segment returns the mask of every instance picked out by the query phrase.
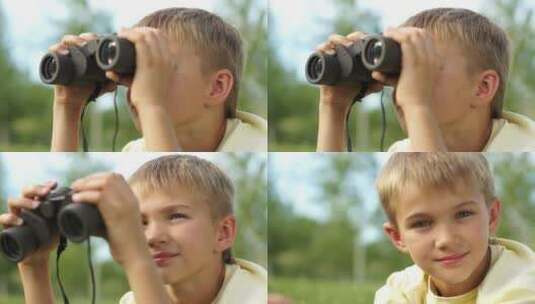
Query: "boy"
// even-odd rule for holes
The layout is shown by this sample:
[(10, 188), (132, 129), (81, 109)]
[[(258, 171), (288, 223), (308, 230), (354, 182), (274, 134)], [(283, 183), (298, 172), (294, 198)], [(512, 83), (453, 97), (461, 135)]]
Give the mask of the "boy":
[[(390, 152), (426, 151), (535, 151), (535, 123), (526, 117), (514, 113), (502, 111), (503, 102), (509, 69), (510, 49), (508, 38), (504, 31), (485, 17), (467, 9), (447, 8), (438, 8), (424, 11), (410, 18), (399, 28), (388, 28), (383, 34), (400, 43), (402, 51), (402, 70), (398, 79), (389, 78), (378, 72), (373, 72), (372, 77), (379, 82), (368, 89), (368, 94), (382, 90), (383, 84), (394, 86), (394, 103), (400, 125), (408, 135), (408, 139), (394, 143), (390, 148)], [(359, 92), (360, 88), (354, 86), (320, 86), (318, 142), (317, 151), (345, 151), (345, 118), (350, 108), (352, 100)], [(319, 51), (332, 52), (336, 44), (349, 44), (363, 38), (365, 34), (358, 32), (346, 36), (332, 35), (328, 42), (319, 46)]]
[[(71, 186), (74, 191), (73, 200), (97, 205), (106, 224), (112, 256), (125, 270), (131, 290), (121, 298), (120, 304), (143, 303), (189, 303), (194, 304), (267, 303), (267, 273), (262, 267), (250, 262), (233, 258), (230, 250), (236, 236), (237, 229), (232, 204), (234, 193), (232, 182), (224, 173), (211, 163), (193, 156), (181, 155), (169, 155), (149, 161), (136, 171), (129, 180), (129, 184), (118, 174), (101, 173), (77, 180)], [(48, 270), (48, 255), (53, 248), (46, 248), (18, 263), (27, 303), (53, 303)], [(32, 208), (36, 197), (42, 197), (56, 186), (54, 182), (41, 186), (36, 186), (25, 189), (22, 198), (9, 200), (11, 213), (0, 215), (0, 224), (7, 226), (21, 224), (17, 215), (21, 208)]]
[(387, 216), (388, 222), (384, 224), (384, 231), (397, 249), (409, 255), (415, 264), (390, 276), (384, 286), (376, 292), (375, 303), (486, 303), (535, 303), (535, 253), (525, 245), (515, 241), (492, 237), (498, 225), (502, 205), (495, 194), (493, 179), (487, 162), (481, 154), (469, 153), (396, 153), (388, 161), (379, 175), (377, 185), (380, 200)]
[[(238, 31), (219, 17), (201, 9), (185, 8), (169, 8), (152, 13), (141, 20), (134, 28), (121, 30), (118, 34), (134, 43), (136, 50), (136, 72), (132, 80), (109, 71), (106, 75), (112, 82), (103, 88), (103, 92), (114, 91), (118, 83), (128, 87), (127, 97), (135, 125), (144, 137), (126, 144), (122, 151), (267, 151), (267, 122), (254, 114), (237, 111), (237, 100), (243, 62), (242, 42)], [(76, 151), (78, 147), (79, 120), (82, 109), (95, 86), (55, 86), (52, 141), (51, 151)], [(66, 52), (69, 45), (81, 45), (96, 38), (95, 34), (86, 33), (79, 36), (67, 35), (49, 50), (54, 52)]]

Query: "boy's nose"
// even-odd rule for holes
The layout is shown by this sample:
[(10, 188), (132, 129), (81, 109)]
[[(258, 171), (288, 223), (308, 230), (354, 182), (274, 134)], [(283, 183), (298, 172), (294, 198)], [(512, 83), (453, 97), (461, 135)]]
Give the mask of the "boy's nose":
[(151, 247), (152, 247), (168, 243), (169, 239), (169, 235), (166, 228), (165, 224), (162, 224), (155, 222), (148, 224), (145, 230), (145, 235), (150, 248)]
[(459, 237), (454, 228), (449, 225), (443, 225), (440, 227), (438, 227), (435, 239), (435, 247), (442, 250), (452, 249), (459, 239)]

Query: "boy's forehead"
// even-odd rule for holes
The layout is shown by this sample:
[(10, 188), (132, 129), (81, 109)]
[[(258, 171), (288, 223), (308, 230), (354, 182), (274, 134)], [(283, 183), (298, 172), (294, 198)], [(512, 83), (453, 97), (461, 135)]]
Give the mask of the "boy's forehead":
[(184, 207), (182, 208), (202, 209), (203, 196), (191, 187), (183, 185), (174, 185), (172, 188), (168, 187), (154, 187), (150, 186), (140, 187), (133, 187), (134, 192), (139, 202), (141, 212), (147, 211), (145, 212), (157, 211), (162, 208), (174, 205)]
[(409, 182), (403, 185), (403, 190), (393, 198), (393, 205), (397, 214), (406, 214), (410, 212), (414, 209), (435, 209), (435, 207), (451, 207), (461, 202), (472, 200), (484, 200), (483, 192), (476, 186), (472, 183), (461, 178), (457, 182), (439, 185), (425, 184), (420, 184), (413, 182)]

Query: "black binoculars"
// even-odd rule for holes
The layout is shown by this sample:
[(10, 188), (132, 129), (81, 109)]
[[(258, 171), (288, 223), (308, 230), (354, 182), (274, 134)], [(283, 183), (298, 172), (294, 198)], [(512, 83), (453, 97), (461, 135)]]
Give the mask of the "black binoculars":
[(32, 210), (22, 210), (20, 216), (23, 220), (23, 225), (9, 228), (0, 232), (0, 250), (7, 259), (14, 262), (21, 262), (25, 257), (39, 249), (50, 245), (56, 236), (60, 233), (71, 241), (79, 243), (84, 241), (91, 236), (96, 236), (105, 237), (106, 233), (105, 225), (100, 213), (96, 206), (83, 203), (74, 203), (72, 200), (72, 189), (64, 187), (53, 190), (44, 198), (36, 209)]
[(101, 36), (95, 40), (90, 41), (81, 47), (75, 46), (68, 47), (68, 54), (62, 54), (55, 52), (49, 52), (42, 57), (39, 68), (39, 74), (42, 82), (46, 84), (71, 85), (81, 84), (102, 83), (109, 81), (105, 76), (105, 71), (113, 71), (123, 75), (133, 75), (135, 71), (136, 54), (134, 44), (125, 38), (119, 38), (117, 35)]
[(348, 46), (338, 45), (335, 48), (335, 54), (327, 54), (320, 52), (313, 53), (308, 59), (306, 65), (306, 75), (307, 81), (313, 84), (326, 85), (334, 85), (346, 83), (357, 85), (364, 82), (370, 83), (375, 81), (371, 76), (371, 71), (377, 71), (394, 76), (399, 75), (401, 71), (401, 48), (398, 42), (390, 38), (385, 37), (379, 34), (366, 36), (366, 37)]

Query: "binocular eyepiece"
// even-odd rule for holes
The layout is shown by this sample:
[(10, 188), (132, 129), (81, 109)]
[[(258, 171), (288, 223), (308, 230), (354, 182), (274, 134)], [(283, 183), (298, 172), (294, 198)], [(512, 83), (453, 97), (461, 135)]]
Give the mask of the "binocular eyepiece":
[(120, 38), (116, 35), (108, 35), (88, 42), (81, 47), (75, 46), (68, 47), (68, 54), (63, 54), (55, 52), (49, 52), (42, 57), (39, 68), (39, 74), (42, 82), (46, 84), (72, 85), (77, 84), (104, 83), (109, 81), (105, 76), (105, 71), (113, 71), (123, 75), (133, 75), (135, 71), (135, 63), (136, 59), (135, 47), (133, 43), (126, 39)]
[(358, 84), (364, 82), (372, 82), (371, 71), (377, 71), (392, 75), (399, 75), (401, 70), (401, 47), (395, 40), (376, 34), (367, 36), (347, 47), (342, 45), (335, 46), (335, 54), (327, 54), (320, 52), (315, 52), (308, 58), (305, 70), (307, 81), (313, 84), (326, 85), (335, 85), (343, 83), (349, 83)]
[(0, 232), (0, 250), (7, 259), (13, 262), (21, 262), (25, 257), (39, 249), (50, 245), (56, 236), (60, 233), (71, 241), (79, 243), (84, 241), (91, 236), (96, 236), (105, 237), (106, 231), (104, 222), (98, 209), (93, 205), (81, 203), (74, 203), (72, 200), (72, 190), (68, 188), (64, 187), (53, 190), (44, 198), (36, 209), (32, 210), (23, 210), (20, 215), (24, 223), (22, 226), (11, 227)]

